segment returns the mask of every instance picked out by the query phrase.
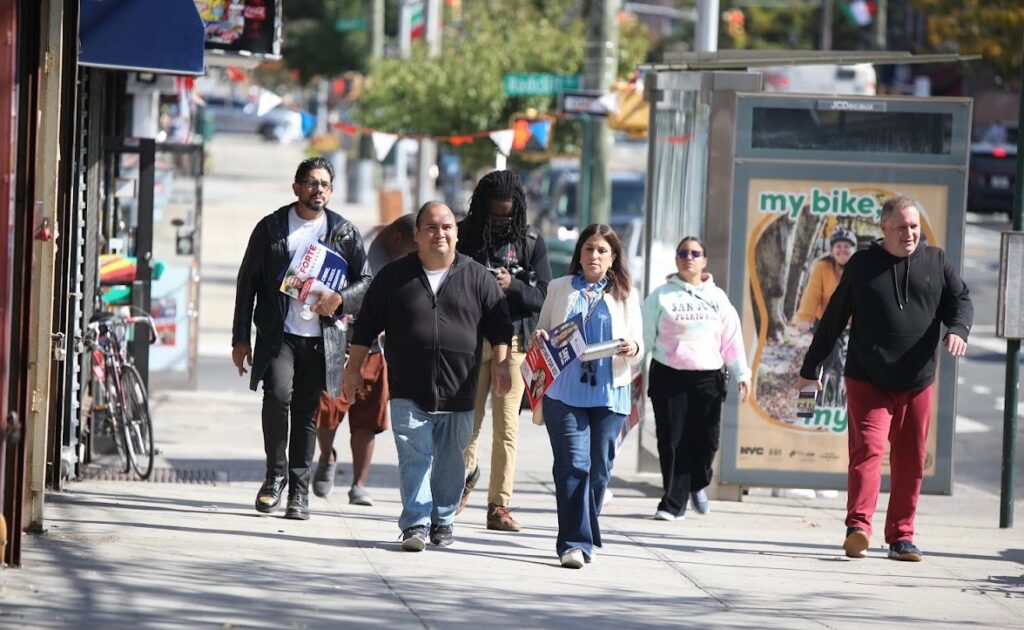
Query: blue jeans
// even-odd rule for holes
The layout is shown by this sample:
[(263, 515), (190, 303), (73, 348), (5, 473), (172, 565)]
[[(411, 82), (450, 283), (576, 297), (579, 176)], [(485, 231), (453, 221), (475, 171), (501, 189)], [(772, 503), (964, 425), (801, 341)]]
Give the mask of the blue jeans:
[(598, 520), (614, 459), (617, 437), (625, 422), (625, 415), (615, 413), (608, 408), (590, 407), (586, 408), (574, 407), (546, 396), (542, 399), (543, 415), (553, 452), (553, 471), (558, 519), (558, 533), (555, 552), (560, 556), (573, 547), (580, 549), (589, 561), (595, 546), (602, 546)]
[(397, 448), (400, 479), (400, 491), (403, 507), (398, 526), (403, 530), (416, 525), (442, 524), (449, 525), (453, 523), (456, 509), (461, 498), (465, 482), (465, 469), (463, 454), (472, 433), (473, 411), (432, 414), (420, 409), (411, 399), (391, 399), (390, 404), (392, 428)]

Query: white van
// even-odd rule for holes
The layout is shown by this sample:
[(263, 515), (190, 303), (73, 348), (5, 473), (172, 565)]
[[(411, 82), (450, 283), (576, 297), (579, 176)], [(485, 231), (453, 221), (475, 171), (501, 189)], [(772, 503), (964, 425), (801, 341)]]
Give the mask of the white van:
[(871, 64), (864, 63), (851, 65), (812, 65), (767, 67), (760, 70), (764, 73), (765, 91), (859, 95), (876, 95), (876, 72)]

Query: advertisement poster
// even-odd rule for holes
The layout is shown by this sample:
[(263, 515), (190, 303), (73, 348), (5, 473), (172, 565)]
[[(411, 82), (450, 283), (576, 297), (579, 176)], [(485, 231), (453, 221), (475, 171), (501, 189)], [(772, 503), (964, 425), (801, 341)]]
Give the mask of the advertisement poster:
[(191, 331), (191, 322), (188, 311), (191, 267), (187, 265), (168, 264), (159, 280), (153, 280), (150, 311), (157, 329), (157, 340), (150, 348), (150, 371), (155, 372), (187, 372), (189, 365), (189, 346)]
[(275, 49), (275, 28), (277, 0), (195, 0), (200, 16), (206, 25), (206, 48), (229, 51), (244, 51), (255, 54), (273, 55), (277, 53)]
[[(753, 374), (753, 387), (748, 403), (738, 407), (736, 469), (785, 472), (846, 473), (848, 461), (846, 396), (843, 378), (846, 334), (823, 365), (823, 391), (818, 393), (813, 416), (797, 417), (799, 367), (813, 335), (814, 325), (831, 294), (823, 274), (836, 273), (835, 258), (845, 256), (841, 248), (855, 240), (859, 251), (881, 236), (879, 217), (883, 200), (900, 193), (910, 195), (920, 201), (922, 242), (945, 248), (948, 188), (945, 184), (870, 184), (861, 182), (766, 178), (750, 178), (747, 193), (746, 242), (744, 284), (747, 288), (741, 311), (742, 325)], [(936, 430), (939, 390), (937, 382), (925, 467), (925, 478), (935, 474)], [(888, 473), (888, 454), (882, 472)]]

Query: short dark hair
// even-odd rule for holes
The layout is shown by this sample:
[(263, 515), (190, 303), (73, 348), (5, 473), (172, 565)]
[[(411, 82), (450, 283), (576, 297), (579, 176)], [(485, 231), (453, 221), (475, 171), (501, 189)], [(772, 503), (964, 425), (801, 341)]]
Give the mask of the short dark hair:
[(695, 236), (685, 236), (677, 245), (676, 252), (680, 251), (683, 245), (689, 242), (696, 242), (700, 247), (703, 254), (706, 259), (707, 255), (707, 248), (703, 241), (699, 238)]
[(883, 203), (879, 220), (883, 221), (890, 217), (896, 211), (901, 210), (909, 207), (913, 207), (920, 212), (921, 207), (918, 201), (914, 198), (908, 195), (903, 194), (899, 194), (888, 199)]
[(328, 172), (332, 184), (335, 176), (333, 167), (329, 161), (321, 156), (304, 159), (298, 166), (295, 175), (294, 182), (299, 183), (304, 182), (309, 174), (313, 170), (322, 169)]
[(580, 260), (583, 245), (593, 236), (598, 235), (608, 242), (614, 255), (613, 260), (608, 272), (609, 280), (607, 291), (614, 298), (621, 301), (626, 299), (630, 293), (632, 286), (632, 281), (628, 263), (621, 242), (613, 228), (605, 224), (591, 224), (582, 231), (577, 241), (568, 271), (570, 275), (576, 274), (582, 267)]
[(445, 203), (433, 199), (432, 201), (428, 201), (421, 206), (418, 211), (415, 218), (415, 227), (419, 229), (422, 215), (427, 211), (436, 206), (441, 206), (447, 208), (451, 211)]
[(391, 223), (390, 227), (405, 240), (410, 241), (414, 240), (414, 233), (416, 225), (416, 217), (411, 214), (403, 214)]

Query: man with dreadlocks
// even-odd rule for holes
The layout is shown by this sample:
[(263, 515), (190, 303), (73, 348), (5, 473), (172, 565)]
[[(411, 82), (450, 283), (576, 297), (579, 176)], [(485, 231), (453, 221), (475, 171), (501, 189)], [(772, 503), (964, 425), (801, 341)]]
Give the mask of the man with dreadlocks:
[(509, 169), (490, 172), (480, 180), (473, 192), (467, 217), (459, 225), (458, 250), (488, 268), (505, 295), (515, 330), (509, 353), (512, 387), (506, 395), (496, 395), (490, 388), (494, 357), (490, 344), (484, 341), (476, 398), (473, 434), (464, 454), (467, 476), (462, 498), (457, 513), (463, 510), (480, 475), (477, 452), (488, 393), (492, 400), (492, 446), (487, 518), (487, 529), (503, 531), (520, 531), (520, 525), (509, 512), (516, 462), (519, 413), (525, 385), (519, 369), (524, 359), (528, 341), (546, 296), (551, 274), (545, 243), (536, 230), (527, 225), (525, 191), (517, 174)]

